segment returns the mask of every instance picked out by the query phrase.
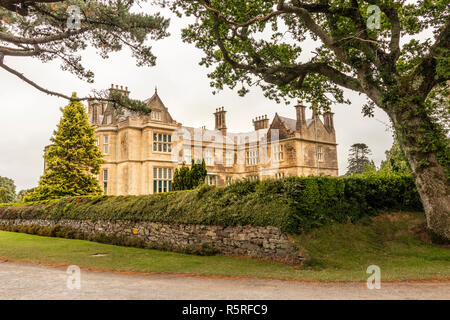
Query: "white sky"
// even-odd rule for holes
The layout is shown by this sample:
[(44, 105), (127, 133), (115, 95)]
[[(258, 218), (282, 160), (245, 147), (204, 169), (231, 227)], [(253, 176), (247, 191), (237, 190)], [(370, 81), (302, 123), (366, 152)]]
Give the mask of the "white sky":
[[(94, 71), (96, 76), (94, 84), (87, 84), (71, 74), (60, 69), (57, 61), (45, 64), (28, 58), (5, 58), (5, 63), (15, 68), (45, 88), (70, 95), (75, 90), (79, 96), (87, 95), (93, 89), (108, 89), (112, 83), (129, 87), (132, 98), (145, 99), (153, 95), (155, 86), (158, 88), (158, 93), (174, 119), (184, 125), (198, 127), (205, 125), (212, 130), (214, 126), (214, 113), (217, 107), (224, 106), (227, 111), (227, 126), (229, 132), (241, 132), (253, 130), (252, 119), (257, 116), (267, 114), (271, 120), (276, 112), (283, 116), (295, 118), (294, 101), (288, 106), (266, 99), (259, 88), (255, 87), (243, 98), (233, 91), (227, 89), (216, 95), (212, 95), (207, 74), (210, 70), (198, 65), (203, 53), (192, 45), (181, 42), (181, 28), (184, 22), (171, 14), (170, 37), (152, 43), (154, 53), (157, 57), (157, 65), (151, 68), (147, 67), (138, 68), (128, 49), (110, 55), (109, 60), (104, 60), (95, 54), (95, 50), (88, 50), (83, 55), (83, 62)], [(59, 108), (67, 104), (66, 100), (46, 95), (0, 68), (0, 175), (14, 179), (18, 190), (35, 187), (43, 170), (43, 151), (56, 127), (61, 115)], [(363, 117), (360, 110), (366, 99), (355, 93), (347, 91), (347, 96), (352, 101), (352, 105), (335, 105), (332, 109), (335, 114), (335, 125), (338, 147), (339, 174), (346, 173), (348, 150), (353, 143), (365, 142), (372, 151), (372, 157), (377, 166), (385, 157), (384, 152), (392, 145), (392, 138), (384, 123), (388, 123), (388, 116), (377, 108), (374, 118)], [(166, 11), (162, 15), (170, 16)], [(311, 111), (306, 116), (310, 117)]]

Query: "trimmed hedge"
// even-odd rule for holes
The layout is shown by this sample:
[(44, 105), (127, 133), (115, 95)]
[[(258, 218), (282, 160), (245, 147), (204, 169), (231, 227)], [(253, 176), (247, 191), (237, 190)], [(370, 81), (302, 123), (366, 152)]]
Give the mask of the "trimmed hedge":
[(203, 185), (194, 190), (139, 196), (112, 196), (64, 198), (37, 204), (14, 206), (0, 206), (0, 219), (49, 219), (54, 220), (67, 219), (116, 220), (147, 221), (166, 223), (198, 224), (232, 226), (238, 225), (275, 226), (286, 232), (296, 233), (335, 222), (353, 222), (375, 215), (381, 210), (423, 210), (413, 179), (410, 175), (375, 175), (364, 177), (291, 177), (279, 180), (239, 181), (227, 187), (214, 187)]

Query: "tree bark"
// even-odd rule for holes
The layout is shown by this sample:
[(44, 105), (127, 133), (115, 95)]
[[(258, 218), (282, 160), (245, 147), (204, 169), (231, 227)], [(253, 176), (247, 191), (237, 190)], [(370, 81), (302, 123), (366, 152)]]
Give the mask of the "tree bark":
[(436, 140), (440, 135), (430, 135), (430, 128), (436, 128), (436, 124), (422, 111), (424, 106), (412, 105), (407, 111), (399, 112), (388, 112), (394, 124), (400, 143), (413, 172), (417, 188), (425, 211), (428, 228), (445, 239), (450, 240), (450, 180), (438, 158), (439, 149), (431, 151), (424, 151), (422, 146), (433, 143), (431, 136), (434, 136)]

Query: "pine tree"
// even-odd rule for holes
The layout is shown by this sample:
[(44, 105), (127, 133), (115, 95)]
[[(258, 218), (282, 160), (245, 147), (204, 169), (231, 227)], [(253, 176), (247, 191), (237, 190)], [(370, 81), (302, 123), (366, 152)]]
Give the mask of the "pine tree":
[[(47, 167), (43, 175), (40, 180), (39, 185), (34, 191), (26, 195), (24, 201), (34, 201), (57, 198), (67, 196), (100, 195), (103, 191), (96, 176), (99, 172), (103, 159), (100, 151), (96, 144), (96, 140), (93, 127), (89, 124), (88, 117), (82, 103), (78, 101), (73, 100), (62, 110), (63, 115), (53, 137), (51, 138), (52, 144), (45, 155)], [(73, 99), (77, 98), (75, 92), (72, 96)]]
[(352, 145), (349, 151), (350, 152), (348, 162), (348, 170), (346, 175), (357, 174), (362, 174), (366, 165), (370, 164), (370, 161), (368, 157), (371, 153), (370, 149), (366, 144), (362, 143), (357, 143)]

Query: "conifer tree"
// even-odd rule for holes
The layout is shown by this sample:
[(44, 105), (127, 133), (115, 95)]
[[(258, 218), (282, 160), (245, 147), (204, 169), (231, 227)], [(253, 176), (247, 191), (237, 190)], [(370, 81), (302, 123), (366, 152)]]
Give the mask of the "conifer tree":
[(82, 103), (78, 101), (75, 92), (72, 96), (72, 101), (62, 110), (63, 115), (51, 140), (53, 144), (49, 148), (45, 156), (47, 164), (46, 170), (40, 180), (39, 185), (34, 191), (26, 195), (24, 201), (34, 201), (58, 198), (65, 196), (100, 195), (103, 191), (96, 176), (99, 172), (103, 159), (100, 151), (96, 144), (96, 139), (94, 133), (94, 129), (89, 123), (88, 117)]
[(356, 143), (351, 146), (349, 151), (348, 168), (346, 175), (357, 174), (362, 174), (364, 171), (365, 165), (370, 164), (370, 161), (368, 157), (371, 153), (370, 149), (366, 144), (362, 143)]
[(198, 186), (204, 182), (207, 175), (206, 165), (203, 159), (201, 163), (196, 163), (192, 159), (191, 168), (187, 167), (184, 163), (181, 168), (175, 170), (174, 174), (173, 183), (173, 190), (188, 190), (193, 189)]

